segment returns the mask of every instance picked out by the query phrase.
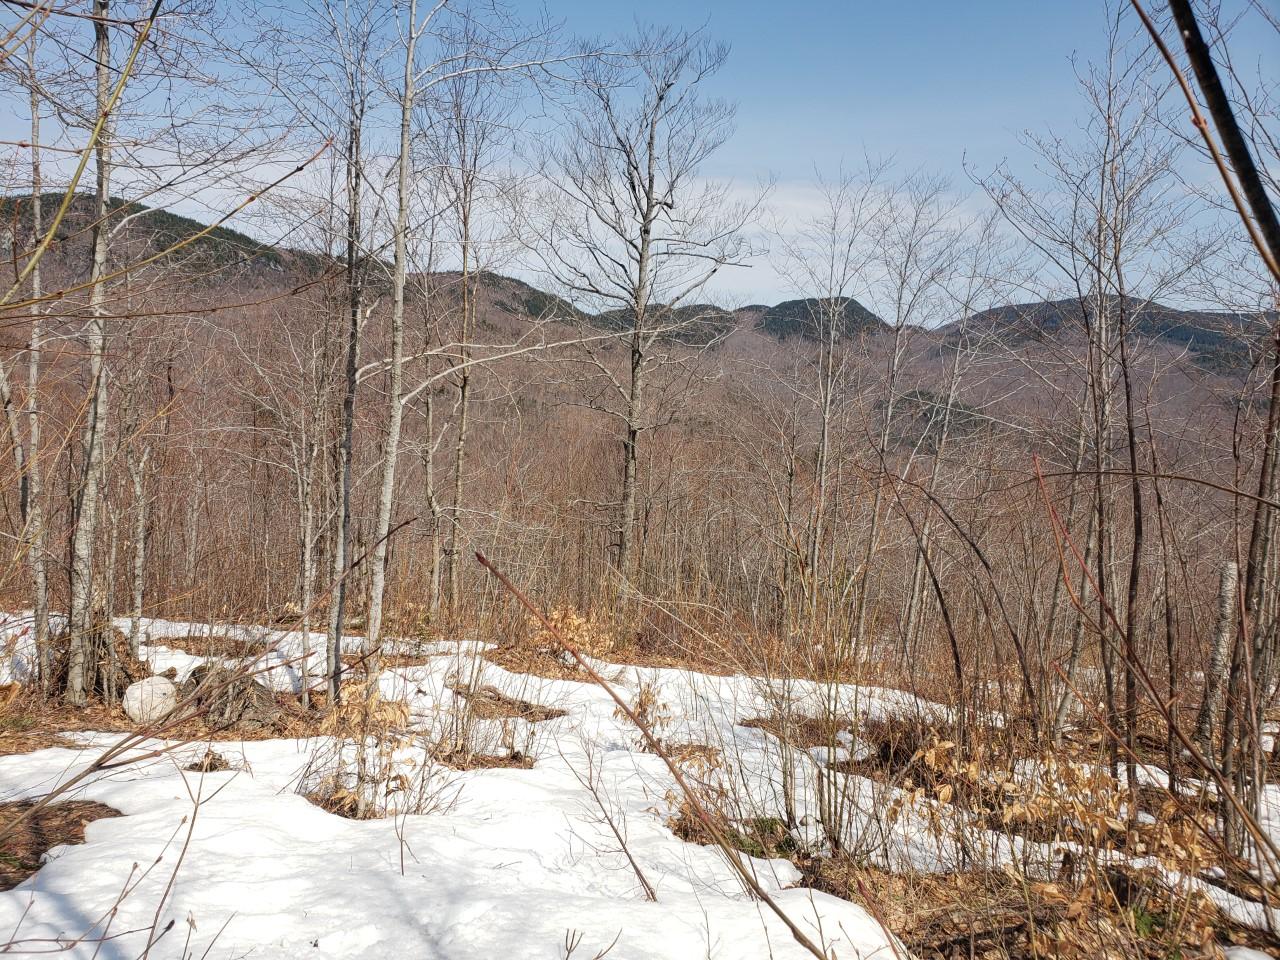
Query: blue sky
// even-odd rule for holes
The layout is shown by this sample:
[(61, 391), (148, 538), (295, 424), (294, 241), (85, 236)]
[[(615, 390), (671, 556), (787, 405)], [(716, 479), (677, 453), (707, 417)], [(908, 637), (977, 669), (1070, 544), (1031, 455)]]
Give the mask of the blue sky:
[[(775, 180), (769, 210), (783, 219), (812, 214), (814, 173), (832, 175), (842, 166), (856, 170), (863, 156), (897, 159), (899, 170), (921, 169), (948, 177), (957, 195), (974, 194), (965, 167), (984, 175), (1006, 158), (1015, 172), (1034, 181), (1033, 160), (1018, 142), (1022, 131), (1053, 132), (1068, 137), (1085, 113), (1072, 63), (1099, 59), (1105, 51), (1107, 6), (1102, 0), (744, 0), (506, 0), (517, 14), (533, 20), (542, 9), (573, 35), (620, 41), (633, 31), (638, 17), (650, 25), (705, 28), (709, 37), (728, 43), (732, 51), (725, 67), (709, 84), (711, 91), (738, 104), (737, 132), (701, 171), (706, 177), (730, 181), (749, 195), (762, 181)], [(723, 271), (709, 292), (730, 302), (774, 301), (795, 295), (765, 256), (746, 269)], [(1240, 29), (1231, 36), (1236, 62), (1275, 77), (1280, 58), (1276, 31)], [(25, 100), (0, 109), (0, 134), (25, 136)], [(216, 191), (204, 207), (193, 197), (179, 202), (176, 209), (206, 219), (226, 204)], [(1163, 0), (1144, 0), (1150, 10), (1163, 9)], [(1226, 7), (1237, 10), (1249, 0), (1226, 0)], [(287, 12), (298, 0), (276, 0)], [(242, 217), (238, 225), (252, 233), (255, 226)]]
[[(804, 206), (814, 174), (859, 167), (863, 155), (895, 159), (899, 169), (921, 169), (950, 178), (955, 193), (980, 204), (966, 169), (985, 175), (1001, 162), (1035, 184), (1034, 160), (1018, 141), (1022, 132), (1055, 133), (1069, 140), (1086, 115), (1075, 68), (1105, 57), (1109, 7), (1100, 0), (716, 0), (545, 0), (548, 12), (576, 34), (615, 37), (631, 32), (639, 15), (649, 24), (705, 28), (710, 37), (729, 43), (732, 55), (710, 88), (738, 105), (737, 132), (702, 172), (746, 185), (774, 177), (773, 208), (783, 215)], [(721, 274), (716, 292), (727, 299), (772, 301), (795, 295), (764, 257), (750, 268)], [(1249, 23), (1232, 33), (1231, 46), (1237, 66), (1275, 78), (1280, 59), (1276, 31), (1251, 29)], [(1149, 42), (1128, 9), (1122, 37)], [(1163, 0), (1144, 0), (1153, 15), (1164, 12)], [(1248, 0), (1225, 0), (1227, 12), (1243, 9)]]
[(695, 27), (705, 23), (709, 34), (732, 45), (731, 58), (714, 83), (718, 93), (739, 103), (738, 130), (708, 173), (742, 178), (769, 171), (784, 179), (811, 177), (815, 164), (830, 170), (843, 158), (855, 162), (864, 152), (896, 156), (907, 166), (923, 165), (959, 178), (964, 155), (983, 168), (1016, 151), (1018, 130), (1042, 126), (1048, 118), (1068, 119), (1078, 112), (1070, 57), (1096, 55), (1104, 39), (1103, 4), (1089, 0), (881, 0), (794, 0), (790, 3), (761, 0), (653, 0), (642, 5), (620, 0), (547, 0), (548, 11), (578, 33), (612, 35), (627, 32), (640, 9), (648, 22)]

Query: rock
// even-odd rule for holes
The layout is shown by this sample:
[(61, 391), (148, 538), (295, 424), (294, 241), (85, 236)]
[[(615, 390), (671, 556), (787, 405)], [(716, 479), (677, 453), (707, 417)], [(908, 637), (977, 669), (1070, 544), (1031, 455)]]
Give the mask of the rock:
[(122, 704), (125, 713), (134, 721), (140, 723), (149, 723), (159, 720), (177, 705), (177, 689), (171, 680), (160, 676), (152, 676), (131, 684), (124, 693)]
[(184, 769), (189, 771), (205, 773), (226, 771), (231, 769), (230, 763), (221, 755), (210, 749), (206, 749), (206, 753), (201, 760), (193, 762)]
[(261, 683), (231, 668), (205, 663), (193, 669), (183, 688), (184, 697), (193, 696), (207, 721), (214, 725), (232, 727), (247, 731), (274, 726), (280, 719), (282, 710), (271, 690)]

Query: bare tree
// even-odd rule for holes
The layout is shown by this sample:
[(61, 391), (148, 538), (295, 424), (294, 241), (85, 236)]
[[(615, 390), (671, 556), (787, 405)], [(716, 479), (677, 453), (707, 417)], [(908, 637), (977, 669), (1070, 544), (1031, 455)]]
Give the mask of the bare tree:
[[(476, 251), (478, 190), (493, 145), (502, 133), (506, 118), (488, 89), (506, 78), (518, 78), (559, 59), (548, 52), (546, 27), (523, 25), (495, 7), (486, 19), (472, 9), (451, 10), (446, 3), (435, 4), (419, 19), (416, 0), (410, 0), (401, 34), (404, 51), (403, 75), (394, 99), (399, 109), (399, 137), (396, 155), (396, 198), (393, 230), (392, 302), (387, 422), (372, 562), (368, 642), (375, 650), (381, 633), (387, 566), (387, 551), (405, 401), (405, 300), (409, 254), (413, 122), (416, 110), (427, 113), (423, 131), (428, 142), (424, 159), (439, 186), (424, 193), (430, 201), (444, 200), (450, 210), (427, 209), (422, 215), (433, 220), (450, 212), (457, 231), (461, 265), (460, 292), (461, 326), (456, 354), (457, 410), (453, 496), (446, 553), (450, 602), (456, 605), (460, 594), (458, 544), (472, 367), (471, 340), (474, 331), (479, 273)], [(419, 61), (422, 43), (430, 42), (429, 56)], [(434, 225), (428, 239), (435, 243)]]
[[(30, 330), (27, 338), (24, 409), (19, 411), (9, 378), (18, 371), (16, 359), (13, 368), (0, 372), (0, 400), (5, 412), (17, 478), (22, 551), (31, 575), (33, 606), (33, 636), (38, 653), (42, 686), (48, 684), (50, 667), (48, 576), (46, 555), (48, 542), (45, 518), (40, 406), (37, 399), (41, 384), (41, 367), (45, 343), (43, 271), (38, 260), (29, 271)], [(30, 232), (25, 248), (33, 250), (39, 246), (44, 230), (43, 166), (41, 117), (45, 109), (41, 72), (38, 67), (41, 31), (32, 29), (26, 43), (25, 63), (11, 71), (17, 84), (27, 89), (30, 126), (30, 191), (28, 209)], [(19, 415), (26, 425), (25, 439)]]
[[(1071, 319), (1085, 335), (1087, 348), (1082, 370), (1079, 424), (1088, 434), (1079, 447), (1074, 470), (1088, 478), (1090, 509), (1088, 553), (1094, 565), (1088, 575), (1094, 609), (1088, 624), (1097, 635), (1109, 717), (1131, 740), (1137, 719), (1137, 650), (1143, 556), (1148, 506), (1142, 475), (1150, 473), (1151, 438), (1143, 433), (1143, 414), (1133, 385), (1144, 312), (1156, 298), (1176, 288), (1196, 254), (1178, 247), (1179, 232), (1190, 216), (1187, 199), (1176, 194), (1173, 172), (1178, 145), (1155, 120), (1164, 89), (1150, 81), (1152, 61), (1126, 44), (1134, 25), (1122, 6), (1107, 10), (1107, 55), (1077, 71), (1089, 116), (1078, 144), (1054, 136), (1030, 137), (1029, 145), (1053, 179), (1052, 191), (1037, 190), (1002, 170), (982, 183), (1000, 211), (1066, 284), (1075, 308)], [(1126, 467), (1129, 480), (1125, 510), (1116, 503), (1110, 476)], [(1121, 564), (1120, 532), (1127, 534), (1128, 562)], [(1117, 691), (1114, 674), (1121, 671), (1122, 688)], [(1064, 712), (1060, 704), (1056, 728)]]
[(801, 338), (816, 342), (817, 352), (812, 378), (817, 396), (808, 398), (815, 409), (817, 423), (812, 465), (813, 489), (800, 566), (803, 578), (808, 621), (816, 627), (820, 598), (819, 565), (830, 504), (828, 491), (833, 479), (832, 447), (835, 422), (853, 386), (851, 368), (855, 354), (864, 355), (867, 335), (877, 332), (878, 322), (855, 298), (868, 296), (874, 257), (871, 240), (890, 197), (882, 181), (886, 164), (868, 162), (867, 169), (857, 176), (841, 171), (835, 179), (817, 181), (823, 209), (814, 217), (800, 224), (780, 227), (783, 273), (803, 300)]
[[(103, 457), (108, 411), (106, 354), (107, 334), (104, 305), (107, 295), (105, 285), (108, 251), (108, 207), (111, 185), (112, 123), (108, 118), (94, 146), (95, 178), (89, 305), (93, 318), (88, 322), (85, 341), (89, 362), (89, 397), (82, 440), (82, 465), (75, 503), (75, 522), (71, 543), (68, 631), (70, 638), (67, 699), (77, 705), (85, 703), (89, 681), (93, 603), (93, 552), (97, 529), (103, 469)], [(112, 62), (107, 0), (94, 0), (94, 56), (96, 83), (96, 109), (98, 117), (109, 118), (112, 104)]]
[(638, 476), (641, 439), (662, 425), (659, 405), (649, 391), (658, 370), (673, 365), (688, 369), (692, 342), (705, 341), (713, 320), (691, 300), (723, 266), (739, 263), (748, 248), (742, 230), (754, 214), (756, 203), (734, 203), (726, 187), (698, 179), (699, 169), (730, 136), (734, 108), (702, 96), (703, 83), (723, 65), (728, 50), (695, 33), (651, 29), (639, 32), (629, 54), (588, 61), (577, 80), (582, 90), (581, 114), (572, 116), (558, 145), (544, 159), (547, 216), (538, 223), (536, 252), (553, 278), (573, 297), (606, 311), (600, 322), (614, 326), (627, 355), (619, 370), (595, 353), (586, 358), (599, 388), (589, 403), (615, 420), (621, 440), (617, 501), (613, 504), (614, 564), (625, 587), (635, 579)]

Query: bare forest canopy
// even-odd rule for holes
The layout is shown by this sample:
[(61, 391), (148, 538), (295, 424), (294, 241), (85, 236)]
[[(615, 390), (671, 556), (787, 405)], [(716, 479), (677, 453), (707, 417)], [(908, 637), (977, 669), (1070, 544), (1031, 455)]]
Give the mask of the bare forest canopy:
[[(644, 421), (640, 576), (649, 589), (691, 583), (754, 609), (779, 603), (775, 585), (763, 594), (752, 570), (768, 569), (774, 492), (782, 467), (791, 499), (812, 486), (814, 470), (797, 393), (833, 344), (839, 348), (841, 408), (829, 441), (852, 466), (865, 443), (899, 467), (957, 470), (974, 497), (1031, 511), (1026, 521), (1038, 525), (1040, 509), (1013, 477), (1039, 456), (1049, 471), (1072, 469), (1078, 435), (1068, 419), (1078, 391), (1087, 389), (1089, 354), (1099, 320), (1123, 316), (1133, 378), (1147, 403), (1151, 441), (1164, 471), (1198, 470), (1226, 485), (1234, 468), (1225, 439), (1239, 418), (1260, 415), (1254, 386), (1274, 314), (1179, 309), (1132, 297), (1041, 301), (986, 307), (934, 326), (887, 322), (848, 296), (789, 300), (772, 306), (647, 305), (657, 364), (653, 406)], [(341, 434), (343, 259), (261, 243), (236, 231), (112, 197), (106, 205), (113, 236), (105, 270), (126, 274), (109, 302), (122, 335), (109, 350), (134, 409), (117, 442), (147, 448), (147, 609), (155, 613), (276, 615), (297, 607), (298, 483), (311, 487), (315, 571), (329, 563), (323, 519), (336, 509), (326, 487)], [(465, 475), (467, 537), (515, 566), (546, 593), (590, 607), (617, 540), (611, 507), (616, 444), (600, 393), (625, 371), (633, 314), (625, 307), (594, 313), (519, 279), (477, 269), (405, 273), (406, 367), (444, 373), (404, 407), (395, 514), (417, 516), (391, 557), (391, 609), (440, 603), (451, 580), (482, 582), (453, 541), (453, 480), (462, 332), (496, 357), (467, 370), (471, 464)], [(370, 471), (386, 438), (386, 330), (378, 322), (393, 295), (389, 263), (369, 257), (363, 268), (369, 323), (363, 328), (352, 453), (363, 480), (352, 485), (352, 550), (363, 553), (376, 532), (377, 493)], [(76, 194), (42, 262), (45, 288), (82, 286), (92, 271), (93, 196)], [(80, 352), (65, 339), (50, 348), (44, 365), (59, 424), (76, 420)], [(1206, 538), (1229, 498), (1184, 487), (1167, 495)], [(31, 235), (30, 195), (0, 199), (9, 238)], [(85, 304), (73, 293), (46, 324), (73, 325)], [(355, 578), (352, 609), (367, 610), (367, 581)], [(767, 437), (784, 459), (776, 467), (759, 461)], [(9, 329), (10, 349), (20, 355), (25, 332)], [(56, 207), (63, 195), (46, 190), (44, 208)], [(209, 578), (204, 559), (214, 557), (222, 574)], [(66, 584), (54, 577), (51, 595), (61, 599)], [(726, 496), (736, 513), (720, 513)]]
[[(263, 242), (228, 227), (210, 225), (170, 211), (112, 197), (108, 203), (110, 216), (126, 224), (117, 234), (111, 262), (124, 269), (133, 261), (178, 247), (181, 251), (165, 258), (166, 268), (207, 293), (211, 304), (232, 302), (234, 286), (246, 284), (278, 293), (323, 281), (342, 269), (341, 261), (321, 254)], [(671, 326), (670, 339), (719, 346), (732, 332), (758, 331), (780, 341), (812, 342), (821, 339), (824, 315), (835, 315), (840, 336), (865, 342), (893, 336), (891, 325), (851, 297), (811, 298), (738, 307), (701, 303), (648, 307), (658, 324)], [(1132, 334), (1144, 345), (1184, 351), (1185, 361), (1225, 375), (1244, 375), (1264, 356), (1274, 313), (1174, 308), (1155, 301), (1127, 297)], [(1098, 304), (1077, 299), (1005, 304), (919, 329), (920, 338), (944, 348), (973, 340), (994, 356), (1002, 349), (1086, 337)], [(510, 276), (480, 269), (473, 278), (486, 320), (496, 331), (503, 320), (585, 325), (625, 332), (631, 316), (624, 308), (593, 313), (567, 299)], [(77, 194), (51, 246), (47, 267), (71, 284), (88, 278), (93, 196)], [(30, 194), (0, 197), (0, 218), (9, 247), (32, 230)], [(442, 271), (434, 277), (414, 276), (419, 286), (456, 299), (461, 279), (456, 271)], [(368, 283), (371, 291), (387, 290), (390, 283), (373, 275)], [(44, 191), (45, 204), (60, 204), (63, 194)], [(1115, 313), (1120, 303), (1102, 305)]]
[[(514, 3), (293, 0), (278, 5), (90, 0), (76, 5), (0, 2), (0, 75), (8, 124), (0, 148), (0, 455), (0, 601), (31, 613), (32, 685), (70, 709), (115, 702), (135, 669), (144, 618), (281, 625), (323, 638), (323, 664), (298, 680), (298, 711), (342, 706), (354, 636), (377, 665), (384, 639), (484, 639), (509, 652), (545, 607), (562, 623), (596, 624), (635, 660), (753, 676), (899, 687), (946, 706), (958, 771), (982, 758), (978, 732), (1043, 751), (1083, 742), (1126, 797), (1127, 826), (1138, 818), (1139, 763), (1160, 762), (1171, 795), (1187, 769), (1213, 790), (1200, 796), (1235, 886), (1279, 898), (1280, 852), (1260, 835), (1264, 792), (1275, 784), (1280, 675), (1280, 242), (1275, 76), (1231, 61), (1234, 29), (1277, 30), (1264, 4), (1099, 3), (1103, 56), (1072, 63), (1080, 95), (1075, 116), (1029, 117), (1016, 154), (959, 182), (869, 155), (856, 168), (822, 163), (799, 204), (710, 175), (734, 133), (736, 107), (708, 89), (732, 53), (706, 30), (639, 25), (629, 37), (588, 41)], [(787, 290), (774, 305), (729, 303), (722, 279), (765, 262)]]

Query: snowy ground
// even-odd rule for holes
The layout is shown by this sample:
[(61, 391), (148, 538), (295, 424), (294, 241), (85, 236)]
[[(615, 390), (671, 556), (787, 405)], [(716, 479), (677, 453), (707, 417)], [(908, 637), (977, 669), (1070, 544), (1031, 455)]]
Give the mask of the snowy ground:
[[(404, 780), (386, 800), (390, 808), (423, 807), (431, 811), (356, 822), (325, 812), (299, 795), (334, 760), (334, 744), (325, 738), (215, 744), (235, 770), (203, 774), (183, 770), (206, 751), (200, 743), (117, 770), (78, 791), (75, 797), (105, 802), (126, 815), (90, 824), (85, 844), (55, 849), (39, 874), (0, 897), (0, 930), (27, 950), (45, 951), (65, 943), (74, 957), (131, 958), (143, 956), (151, 931), (175, 923), (150, 956), (161, 957), (592, 958), (611, 945), (614, 960), (807, 957), (778, 919), (750, 896), (715, 849), (684, 842), (669, 830), (673, 782), (660, 759), (640, 749), (638, 737), (602, 689), (590, 684), (510, 673), (479, 657), (482, 644), (439, 643), (425, 666), (384, 671), (379, 680), (384, 699), (406, 703), (411, 731), (425, 743), (465, 740), (481, 752), (532, 756), (534, 768), (453, 771), (429, 760), (425, 747), (409, 741), (394, 756)], [(726, 786), (741, 818), (779, 816), (784, 765), (793, 773), (802, 840), (817, 843), (814, 755), (783, 751), (774, 737), (740, 722), (770, 713), (779, 691), (757, 678), (599, 664), (629, 699), (643, 689), (656, 693), (658, 730), (666, 743), (714, 746), (721, 760), (708, 778)], [(861, 777), (848, 777), (849, 812), (864, 855), (890, 868), (954, 869), (956, 849), (938, 821), (956, 812), (927, 800), (887, 819), (884, 808), (903, 799), (900, 791)], [(799, 874), (787, 861), (750, 859), (750, 867), (790, 918), (835, 959), (905, 957), (868, 913), (853, 904), (798, 886)], [(38, 796), (73, 773), (119, 734), (80, 735), (83, 750), (54, 749), (0, 759), (0, 801)], [(567, 713), (535, 724), (521, 719), (475, 720), (460, 728), (456, 687), (489, 688)], [(255, 639), (272, 648), (266, 680), (279, 689), (297, 688), (301, 637), (258, 628), (217, 627), (217, 634)], [(897, 691), (849, 685), (835, 692), (843, 711), (864, 716), (907, 711), (941, 714), (944, 709)], [(1063, 845), (1036, 844), (1004, 833), (985, 833), (991, 864), (1017, 862), (1027, 872), (1056, 870)], [(164, 638), (209, 631), (186, 624), (147, 621), (143, 652), (157, 672), (173, 666), (182, 677), (202, 659), (164, 646)], [(1262, 926), (1262, 908), (1200, 880), (1172, 876), (1204, 891), (1240, 920)], [(0, 627), (11, 677), (27, 673), (24, 626), (16, 619)], [(601, 811), (602, 805), (626, 839), (626, 849), (657, 895), (652, 903)], [(802, 709), (825, 692), (794, 680), (785, 693)], [(1268, 788), (1269, 825), (1280, 831), (1280, 795)]]
[[(463, 678), (568, 711), (566, 716), (538, 724), (505, 719), (468, 734), (494, 746), (511, 745), (537, 758), (534, 768), (449, 771), (418, 760), (418, 773), (438, 812), (356, 822), (324, 812), (296, 792), (333, 748), (324, 738), (215, 744), (237, 770), (202, 774), (182, 769), (205, 752), (200, 744), (114, 771), (74, 794), (114, 806), (126, 816), (92, 822), (83, 845), (56, 848), (37, 875), (0, 897), (0, 928), (17, 949), (40, 951), (71, 943), (71, 957), (134, 958), (143, 954), (151, 932), (175, 921), (151, 956), (270, 957), (557, 958), (580, 937), (574, 956), (590, 958), (611, 945), (610, 958), (780, 958), (808, 956), (767, 908), (750, 898), (716, 850), (678, 840), (665, 825), (670, 778), (658, 759), (637, 749), (634, 733), (613, 717), (613, 704), (594, 686), (510, 674), (476, 658), (474, 645), (449, 644), (425, 666), (384, 673), (383, 693), (408, 700), (416, 725), (438, 736), (451, 721), (452, 687)], [(863, 909), (795, 885), (800, 877), (787, 861), (751, 860), (756, 876), (792, 919), (838, 958), (892, 958), (885, 934)], [(733, 732), (733, 721), (762, 712), (751, 683), (658, 670), (623, 678), (623, 687), (654, 679), (673, 708), (667, 736)], [(80, 735), (84, 750), (54, 749), (0, 759), (0, 800), (38, 796), (74, 772), (120, 734)], [(188, 625), (149, 623), (147, 655), (158, 671), (174, 665), (182, 675), (200, 660), (163, 646), (163, 636), (196, 633)], [(650, 903), (581, 779), (591, 769), (628, 848), (657, 895)], [(298, 638), (261, 633), (287, 657)], [(290, 674), (282, 669), (272, 675), (282, 687)], [(413, 750), (400, 757), (412, 771)]]

